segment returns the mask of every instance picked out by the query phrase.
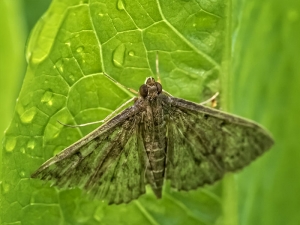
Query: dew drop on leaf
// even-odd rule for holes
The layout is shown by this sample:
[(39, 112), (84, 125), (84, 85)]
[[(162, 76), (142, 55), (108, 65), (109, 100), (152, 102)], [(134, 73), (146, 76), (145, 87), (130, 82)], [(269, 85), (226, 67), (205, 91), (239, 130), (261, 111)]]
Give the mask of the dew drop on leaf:
[(75, 80), (74, 76), (72, 75), (70, 75), (69, 78), (73, 83)]
[(117, 5), (117, 9), (120, 10), (124, 10), (125, 9), (124, 4), (122, 0), (118, 0)]
[(16, 143), (17, 142), (16, 138), (12, 137), (10, 137), (6, 139), (5, 148), (7, 152), (11, 152), (15, 149)]
[(34, 140), (30, 140), (29, 142), (28, 140), (27, 147), (27, 148), (33, 150), (35, 147), (35, 141)]
[(63, 73), (64, 69), (63, 67), (63, 63), (62, 59), (58, 61), (57, 60), (56, 67), (59, 71), (61, 73)]
[(31, 123), (35, 116), (37, 112), (36, 108), (34, 107), (32, 108), (31, 108), (23, 113), (20, 117), (21, 121), (26, 124)]
[(58, 67), (58, 68), (61, 74), (62, 73), (63, 73), (64, 70), (62, 66), (60, 67)]
[(21, 149), (20, 147), (20, 152), (24, 154), (25, 154), (25, 148), (23, 146)]
[(95, 211), (94, 216), (93, 216), (96, 221), (101, 222), (102, 222), (103, 219), (105, 215), (104, 215), (102, 206), (100, 207), (98, 207)]
[(113, 54), (113, 62), (116, 67), (122, 67), (124, 63), (124, 57), (125, 51), (126, 49), (124, 44), (120, 44), (115, 50)]
[(25, 177), (25, 173), (26, 172), (22, 171), (19, 173), (20, 177)]
[(2, 185), (3, 189), (3, 193), (8, 193), (10, 188), (9, 184), (3, 183)]
[(49, 105), (49, 103), (52, 99), (53, 93), (50, 91), (46, 91), (42, 97), (41, 100), (42, 103), (48, 103)]
[(79, 52), (83, 52), (84, 48), (85, 47), (81, 46), (77, 48), (76, 51), (76, 52), (81, 53)]
[(130, 51), (128, 54), (131, 56), (135, 56), (135, 52), (134, 51)]

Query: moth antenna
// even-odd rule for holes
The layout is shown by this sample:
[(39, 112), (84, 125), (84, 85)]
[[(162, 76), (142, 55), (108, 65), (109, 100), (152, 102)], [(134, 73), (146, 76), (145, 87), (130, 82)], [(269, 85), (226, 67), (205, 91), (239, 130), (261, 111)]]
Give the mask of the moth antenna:
[(137, 99), (137, 97), (134, 97), (130, 99), (124, 103), (115, 110), (104, 119), (102, 120), (91, 122), (83, 124), (77, 125), (71, 125), (65, 124), (61, 122), (58, 119), (57, 122), (64, 126), (75, 128), (79, 127), (83, 127), (86, 126), (100, 123), (104, 123), (106, 122), (118, 113), (125, 107), (131, 103), (132, 102), (136, 101)]
[(102, 123), (106, 121), (104, 120), (96, 121), (88, 123), (76, 125), (72, 125), (66, 124), (63, 123), (58, 120), (57, 121), (57, 122), (64, 126), (75, 128), (80, 127), (82, 127), (95, 124)]
[(161, 82), (159, 70), (159, 58), (158, 51), (156, 51), (156, 62), (155, 60), (156, 64), (156, 67), (157, 81), (158, 82), (161, 84)]

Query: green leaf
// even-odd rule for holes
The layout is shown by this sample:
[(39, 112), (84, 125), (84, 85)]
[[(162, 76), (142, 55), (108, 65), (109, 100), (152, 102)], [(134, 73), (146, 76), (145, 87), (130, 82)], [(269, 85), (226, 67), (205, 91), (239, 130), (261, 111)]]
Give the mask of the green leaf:
[[(296, 0), (278, 1), (235, 1), (226, 3), (226, 8), (219, 7), (218, 2), (176, 0), (171, 3), (157, 2), (116, 1), (112, 3), (90, 1), (89, 6), (65, 0), (54, 2), (31, 36), (27, 55), (30, 62), (13, 120), (4, 140), (1, 165), (1, 224), (100, 224), (183, 224), (202, 224), (252, 224), (275, 225), (300, 223), (299, 175), (300, 161), (298, 142), (300, 130), (299, 80), (300, 18), (299, 14), (300, 2)], [(151, 192), (140, 199), (128, 205), (107, 206), (99, 202), (90, 202), (79, 189), (61, 191), (28, 179), (31, 173), (45, 160), (95, 127), (79, 130), (63, 129), (55, 122), (58, 118), (67, 123), (81, 123), (101, 119), (129, 97), (129, 93), (121, 87), (102, 78), (113, 87), (95, 107), (91, 102), (102, 88), (98, 89), (97, 84), (103, 71), (124, 85), (137, 89), (145, 77), (155, 73), (155, 51), (159, 50), (160, 70), (164, 88), (174, 95), (195, 101), (199, 101), (217, 90), (220, 76), (222, 91), (222, 106), (237, 114), (253, 119), (264, 124), (274, 135), (275, 147), (236, 176), (228, 175), (220, 185), (186, 193), (171, 192), (166, 185), (163, 200), (156, 200)], [(11, 40), (20, 34), (11, 35), (0, 24), (4, 33), (0, 36), (1, 64), (1, 109), (9, 114), (12, 100), (8, 79), (15, 80), (2, 69), (18, 70), (21, 66), (12, 51), (6, 50)], [(1, 6), (1, 21), (9, 21), (4, 25), (11, 25), (21, 13), (2, 13), (6, 8)], [(80, 30), (76, 40), (73, 30), (92, 23), (94, 27), (90, 30)], [(94, 60), (93, 54), (98, 55), (99, 63), (93, 67), (90, 60)], [(171, 51), (186, 46), (192, 51)], [(88, 22), (84, 13), (79, 14), (83, 7), (87, 8)], [(214, 27), (211, 15), (219, 15)], [(206, 66), (210, 59), (216, 62), (216, 66)], [(91, 85), (86, 78), (97, 77)], [(232, 38), (227, 26), (233, 26)], [(116, 90), (122, 97), (111, 96)], [(0, 116), (1, 124), (9, 121)], [(232, 60), (229, 56), (232, 41)], [(67, 50), (65, 42), (72, 44)], [(203, 61), (203, 54), (210, 57)], [(89, 64), (82, 63), (87, 57)], [(21, 42), (13, 42), (15, 47)], [(228, 19), (233, 16), (233, 23)], [(61, 65), (63, 72), (58, 71)], [(88, 71), (96, 71), (93, 75)]]
[(36, 25), (29, 39), (26, 52), (28, 67), (13, 119), (3, 142), (2, 178), (2, 217), (4, 223), (39, 224), (80, 224), (118, 223), (127, 224), (213, 224), (222, 216), (219, 185), (185, 193), (173, 192), (166, 184), (163, 199), (158, 201), (150, 191), (138, 200), (126, 205), (108, 206), (100, 201), (92, 201), (79, 189), (59, 191), (55, 188), (36, 180), (29, 179), (31, 173), (46, 160), (98, 126), (95, 125), (78, 129), (62, 127), (57, 120), (67, 124), (80, 124), (103, 119), (133, 95), (121, 85), (137, 90), (148, 76), (156, 77), (155, 60), (158, 52), (160, 75), (164, 89), (175, 96), (199, 102), (210, 97), (220, 89), (220, 75), (227, 72), (224, 61), (224, 56), (228, 59), (229, 39), (230, 33), (227, 29), (225, 19), (229, 10), (223, 2), (197, 2), (176, 0), (170, 4), (164, 1), (146, 1), (54, 0), (49, 9)]

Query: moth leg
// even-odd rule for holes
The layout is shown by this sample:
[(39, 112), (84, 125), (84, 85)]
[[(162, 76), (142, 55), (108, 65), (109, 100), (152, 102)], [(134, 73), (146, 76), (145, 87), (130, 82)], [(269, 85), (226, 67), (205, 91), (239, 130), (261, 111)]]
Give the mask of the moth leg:
[(211, 107), (213, 108), (216, 107), (217, 103), (216, 104), (216, 99), (219, 94), (219, 92), (215, 93), (212, 97), (208, 99), (203, 102), (200, 103), (200, 105), (204, 105), (210, 103), (211, 103)]
[(135, 95), (138, 95), (139, 92), (131, 88), (125, 86), (118, 82), (110, 76), (104, 72), (102, 73), (109, 79), (115, 83), (123, 88), (124, 88)]
[(162, 84), (159, 71), (159, 58), (158, 51), (156, 51), (156, 57), (155, 64), (156, 62), (155, 66), (156, 64), (156, 68), (157, 82), (159, 82), (161, 84)]
[(82, 127), (95, 124), (99, 123), (103, 123), (104, 120), (96, 121), (83, 124), (75, 125), (71, 125), (62, 123), (61, 121), (57, 120), (57, 122), (64, 126), (73, 128)]
[(173, 97), (171, 94), (164, 90), (162, 92), (166, 95), (170, 97)]
[(107, 122), (108, 120), (115, 116), (118, 112), (122, 111), (123, 107), (124, 108), (129, 104), (137, 100), (137, 97), (134, 97), (130, 99), (124, 103), (115, 110), (110, 114), (103, 120), (100, 120), (104, 122), (103, 123)]

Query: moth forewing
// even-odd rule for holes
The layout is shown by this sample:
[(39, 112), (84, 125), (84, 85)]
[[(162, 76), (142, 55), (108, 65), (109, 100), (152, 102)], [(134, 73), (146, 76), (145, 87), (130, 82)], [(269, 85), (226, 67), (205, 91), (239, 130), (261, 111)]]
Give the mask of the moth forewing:
[(185, 100), (173, 97), (163, 90), (160, 84), (150, 77), (146, 80), (145, 84), (140, 87), (139, 96), (132, 106), (119, 113), (101, 126), (44, 163), (31, 177), (54, 181), (55, 185), (68, 188), (79, 187), (87, 191), (96, 199), (104, 199), (111, 203), (127, 203), (145, 193), (145, 186), (148, 182), (158, 199), (162, 196), (162, 188), (164, 179), (171, 179), (171, 186), (179, 190), (188, 190), (212, 183), (222, 178), (223, 174), (228, 171), (234, 171), (243, 167), (267, 150), (273, 143), (273, 139), (262, 127), (251, 121)]
[(211, 116), (217, 118), (221, 120), (228, 121), (228, 123), (232, 123), (239, 124), (242, 126), (245, 126), (256, 127), (262, 131), (265, 132), (269, 139), (273, 140), (273, 139), (270, 133), (264, 128), (260, 125), (254, 121), (232, 114), (225, 112), (209, 107), (205, 106), (201, 104), (197, 104), (183, 99), (172, 97), (172, 101), (175, 107), (177, 107), (183, 109), (187, 109), (195, 111), (200, 113), (206, 118), (204, 119), (208, 119), (207, 115), (208, 116)]
[(167, 162), (170, 162), (167, 167), (166, 177), (171, 180), (171, 186), (179, 190), (187, 190), (194, 189), (205, 184), (209, 184), (221, 179), (225, 172), (238, 170), (247, 165), (273, 145), (273, 139), (264, 128), (253, 122), (224, 112), (190, 102), (185, 100), (171, 97), (165, 98), (165, 110), (171, 112), (168, 127), (168, 141)]
[(119, 122), (123, 120), (130, 116), (131, 114), (135, 112), (135, 110), (131, 110), (132, 107), (130, 107), (120, 113), (108, 121), (103, 124), (99, 127), (82, 138), (66, 148), (59, 153), (42, 164), (38, 170), (34, 172), (31, 176), (33, 178), (37, 177), (40, 172), (47, 167), (48, 167), (53, 164), (66, 158), (71, 155), (75, 154), (80, 148), (93, 140), (105, 132), (108, 131), (118, 125)]

